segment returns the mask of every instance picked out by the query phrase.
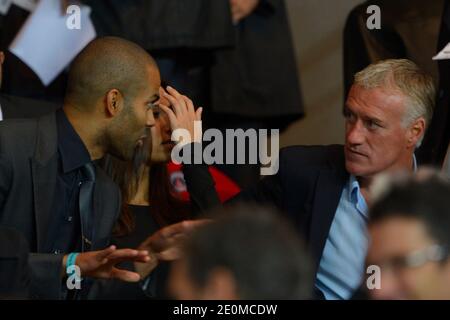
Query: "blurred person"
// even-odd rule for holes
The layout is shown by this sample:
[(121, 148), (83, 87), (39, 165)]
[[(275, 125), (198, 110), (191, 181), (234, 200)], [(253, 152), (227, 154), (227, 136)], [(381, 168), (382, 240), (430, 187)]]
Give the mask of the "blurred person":
[(345, 107), (345, 145), (319, 146), (293, 146), (282, 149), (279, 156), (279, 169), (276, 175), (265, 177), (255, 186), (240, 193), (231, 202), (253, 202), (272, 205), (286, 212), (298, 230), (305, 238), (313, 259), (314, 271), (316, 275), (316, 297), (330, 299), (350, 299), (361, 283), (365, 271), (364, 265), (368, 244), (367, 228), (368, 214), (368, 206), (371, 201), (369, 192), (374, 177), (381, 173), (390, 173), (403, 170), (412, 171), (417, 167), (414, 153), (422, 138), (432, 116), (435, 90), (432, 78), (423, 72), (412, 61), (401, 59), (391, 59), (373, 64), (356, 74)]
[[(58, 108), (58, 105), (36, 100), (13, 96), (7, 95), (0, 93), (0, 121), (4, 119), (13, 118), (30, 118), (39, 116), (54, 111)], [(0, 51), (0, 90), (2, 86), (3, 72), (3, 64), (5, 60), (5, 55), (3, 51)]]
[(169, 290), (174, 298), (184, 300), (234, 300), (238, 299), (263, 300), (277, 300), (310, 299), (313, 291), (313, 274), (311, 270), (310, 260), (302, 243), (292, 227), (285, 221), (280, 218), (280, 214), (273, 210), (258, 206), (238, 206), (212, 213), (217, 219), (193, 232), (188, 238), (183, 247), (183, 254), (181, 259), (174, 262), (170, 275)]
[(418, 299), (423, 300), (450, 299), (450, 262), (449, 258), (450, 228), (450, 216), (449, 212), (450, 204), (450, 184), (448, 180), (435, 174), (421, 179), (410, 177), (392, 183), (386, 187), (387, 191), (376, 201), (370, 211), (369, 231), (371, 240), (367, 260), (367, 265), (375, 265), (380, 267), (380, 287), (368, 291), (373, 299)]
[[(170, 248), (172, 236), (181, 234), (194, 225), (188, 222), (170, 227), (149, 237), (144, 250), (126, 249), (117, 250), (116, 246), (109, 246), (112, 231), (120, 211), (120, 191), (112, 180), (95, 163), (108, 153), (125, 160), (133, 158), (135, 148), (141, 145), (154, 121), (151, 109), (159, 99), (160, 76), (155, 62), (147, 52), (135, 44), (119, 38), (107, 37), (94, 40), (77, 56), (71, 67), (66, 96), (62, 109), (36, 119), (8, 120), (0, 122), (0, 225), (17, 229), (26, 237), (31, 252), (29, 258), (31, 274), (30, 294), (32, 299), (82, 298), (88, 291), (93, 278), (114, 278), (134, 282), (141, 280), (138, 273), (116, 268), (116, 264), (123, 261), (132, 261), (154, 266), (154, 260), (149, 257)], [(66, 266), (77, 265), (84, 280), (81, 290), (72, 291), (65, 288)]]

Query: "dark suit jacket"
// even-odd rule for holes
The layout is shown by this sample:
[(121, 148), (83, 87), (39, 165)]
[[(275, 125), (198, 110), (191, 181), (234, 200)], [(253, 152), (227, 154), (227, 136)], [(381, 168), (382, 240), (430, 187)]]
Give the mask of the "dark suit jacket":
[(38, 117), (49, 113), (54, 111), (60, 107), (60, 105), (38, 100), (31, 99), (13, 96), (2, 94), (0, 94), (0, 105), (4, 119), (32, 118)]
[[(328, 146), (293, 146), (281, 149), (279, 156), (279, 170), (277, 174), (263, 178), (256, 186), (243, 191), (226, 203), (226, 205), (233, 205), (237, 203), (255, 203), (259, 205), (274, 207), (284, 213), (305, 240), (309, 254), (312, 256), (314, 274), (316, 274), (330, 229), (339, 203), (343, 188), (348, 181), (349, 175), (345, 168), (344, 150), (342, 145), (332, 145)], [(212, 199), (207, 203), (210, 208), (220, 205), (219, 201), (214, 201), (215, 196), (215, 189), (210, 187), (203, 189), (202, 193), (204, 198)], [(315, 298), (324, 299), (323, 294), (316, 288)], [(215, 213), (212, 209), (210, 213)]]
[[(230, 205), (241, 202), (256, 203), (260, 205), (266, 205), (274, 207), (284, 213), (305, 240), (308, 251), (312, 258), (314, 275), (317, 273), (318, 268), (326, 242), (345, 183), (348, 181), (349, 175), (345, 168), (345, 162), (343, 146), (339, 145), (331, 145), (329, 146), (292, 146), (280, 150), (279, 161), (279, 170), (277, 174), (263, 178), (255, 187), (245, 190), (229, 201)], [(314, 288), (314, 299), (324, 299), (323, 293)]]
[(349, 175), (345, 168), (343, 147), (339, 145), (329, 146), (296, 146), (284, 148), (280, 151), (279, 164), (279, 172), (275, 175), (265, 177), (254, 187), (239, 194), (232, 202), (255, 202), (261, 204), (271, 205), (286, 213), (287, 217), (291, 220), (305, 240), (313, 259), (315, 273), (319, 264), (328, 234), (345, 184), (348, 180)]
[[(54, 199), (58, 164), (56, 119), (55, 114), (51, 113), (40, 118), (34, 119), (7, 120), (0, 123), (0, 225), (14, 228), (20, 231), (26, 238), (31, 252), (29, 259), (31, 270), (31, 298), (38, 299), (60, 299), (62, 281), (60, 275), (63, 255), (45, 252), (44, 249), (49, 221), (52, 217), (51, 207)], [(118, 188), (102, 170), (97, 169), (94, 193), (94, 227), (96, 231), (91, 250), (103, 249), (109, 244), (111, 232), (119, 213), (120, 205), (120, 193)]]
[(0, 227), (0, 299), (26, 299), (28, 296), (29, 279), (30, 271), (28, 265), (28, 246), (24, 237), (17, 231), (13, 229)]

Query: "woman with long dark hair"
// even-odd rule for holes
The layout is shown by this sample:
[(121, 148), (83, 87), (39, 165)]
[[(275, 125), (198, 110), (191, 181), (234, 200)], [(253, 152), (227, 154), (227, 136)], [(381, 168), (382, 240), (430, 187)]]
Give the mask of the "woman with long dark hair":
[[(114, 231), (113, 240), (117, 247), (145, 248), (145, 240), (156, 231), (166, 226), (198, 217), (206, 209), (220, 203), (217, 195), (211, 196), (211, 192), (204, 195), (202, 191), (214, 189), (214, 183), (206, 165), (183, 165), (183, 171), (190, 197), (190, 202), (183, 201), (176, 197), (168, 177), (167, 164), (171, 158), (171, 152), (175, 145), (171, 139), (172, 131), (176, 129), (185, 129), (194, 137), (194, 121), (201, 121), (201, 107), (194, 111), (193, 102), (170, 87), (166, 90), (160, 88), (160, 101), (153, 109), (155, 120), (155, 126), (151, 128), (151, 137), (136, 149), (133, 161), (125, 162), (111, 156), (106, 157), (103, 164), (106, 171), (120, 187), (122, 194), (122, 211)], [(136, 299), (149, 297), (160, 298), (164, 297), (166, 281), (168, 270), (164, 257), (159, 257), (158, 265), (154, 271), (146, 265), (137, 263), (133, 266), (128, 266), (138, 272), (143, 280), (139, 285), (116, 282), (114, 286), (110, 283), (97, 293), (96, 298), (119, 299)], [(183, 143), (198, 143), (201, 141), (184, 141)]]

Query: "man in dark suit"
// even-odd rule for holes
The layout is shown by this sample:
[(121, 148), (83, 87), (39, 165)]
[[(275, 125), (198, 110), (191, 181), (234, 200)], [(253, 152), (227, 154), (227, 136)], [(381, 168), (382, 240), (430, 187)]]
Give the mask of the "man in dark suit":
[(289, 147), (282, 150), (279, 159), (279, 170), (277, 174), (261, 180), (257, 186), (241, 193), (234, 201), (256, 202), (274, 205), (285, 212), (305, 238), (314, 260), (317, 295), (323, 294), (326, 299), (350, 299), (360, 285), (364, 272), (364, 264), (368, 243), (366, 226), (367, 220), (367, 207), (370, 202), (370, 189), (374, 176), (381, 173), (402, 170), (413, 170), (416, 166), (414, 154), (415, 148), (419, 145), (432, 114), (434, 87), (431, 77), (421, 72), (415, 64), (407, 60), (386, 60), (370, 66), (357, 74), (345, 106), (346, 127), (345, 146), (329, 146)]
[(17, 231), (13, 229), (0, 227), (0, 299), (24, 299), (28, 297), (29, 280), (28, 251), (28, 246), (25, 238)]
[(157, 101), (160, 82), (158, 69), (152, 58), (143, 50), (133, 43), (117, 38), (101, 38), (90, 43), (78, 56), (72, 65), (66, 98), (62, 109), (36, 119), (7, 120), (0, 123), (0, 225), (17, 229), (25, 236), (31, 251), (29, 258), (31, 277), (30, 293), (32, 298), (50, 298), (71, 297), (73, 291), (65, 292), (63, 284), (67, 266), (77, 265), (83, 278), (82, 291), (89, 288), (89, 278), (116, 278), (128, 281), (138, 281), (141, 277), (136, 273), (118, 269), (114, 266), (119, 262), (126, 260), (144, 263), (149, 262), (148, 252), (128, 249), (117, 250), (113, 247), (108, 247), (110, 235), (120, 209), (120, 194), (118, 188), (94, 162), (108, 152), (124, 159), (131, 159), (136, 146), (140, 145), (154, 121), (151, 109), (152, 104)]

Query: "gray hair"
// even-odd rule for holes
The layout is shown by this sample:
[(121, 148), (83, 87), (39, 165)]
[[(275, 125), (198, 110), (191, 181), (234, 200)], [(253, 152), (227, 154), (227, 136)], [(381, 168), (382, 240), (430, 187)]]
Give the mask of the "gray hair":
[[(406, 106), (405, 114), (403, 120), (403, 126), (406, 127), (410, 125), (416, 120), (423, 116), (427, 128), (432, 118), (435, 101), (436, 90), (433, 78), (424, 72), (412, 61), (405, 59), (388, 59), (370, 65), (355, 75), (353, 83), (366, 89), (370, 89), (380, 87), (385, 87), (400, 91), (406, 99), (405, 108)], [(422, 143), (423, 135), (417, 144), (417, 148)]]

